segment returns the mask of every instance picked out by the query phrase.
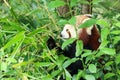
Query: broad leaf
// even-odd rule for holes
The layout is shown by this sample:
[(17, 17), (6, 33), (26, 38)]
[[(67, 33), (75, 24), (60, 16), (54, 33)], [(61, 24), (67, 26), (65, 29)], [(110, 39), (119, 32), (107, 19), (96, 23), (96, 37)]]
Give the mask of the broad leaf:
[(115, 24), (116, 26), (120, 27), (120, 22), (119, 22)]
[(103, 27), (109, 27), (109, 23), (105, 20), (99, 19), (101, 20), (97, 20), (97, 24)]
[(115, 76), (115, 74), (113, 73), (109, 73), (105, 74), (104, 78), (105, 80), (113, 76)]
[(115, 59), (116, 64), (119, 64), (120, 62), (120, 54), (118, 54)]
[(76, 50), (76, 54), (75, 52), (76, 56), (80, 56), (81, 52), (82, 54), (83, 48), (83, 44), (81, 40), (77, 40)]
[(94, 64), (90, 64), (88, 68), (91, 73), (96, 73), (97, 69), (95, 65)]
[(64, 68), (66, 76), (66, 80), (71, 80), (72, 77), (69, 72), (65, 69)]
[(76, 23), (76, 17), (75, 16), (73, 17), (68, 21), (70, 23), (68, 24), (75, 25)]
[(70, 0), (70, 7), (71, 7), (75, 6), (78, 0)]
[(120, 34), (120, 30), (115, 30), (109, 33), (113, 34), (118, 35)]
[(105, 54), (107, 54), (113, 56), (116, 54), (115, 49), (106, 48), (102, 48), (101, 51)]
[(66, 5), (65, 4), (65, 2), (64, 1), (56, 0), (54, 1), (52, 1), (47, 5), (51, 8), (56, 8), (62, 6)]
[(92, 26), (92, 25), (96, 24), (96, 20), (94, 19), (90, 19), (86, 21), (79, 26), (79, 28), (83, 28)]
[(77, 39), (75, 38), (71, 38), (65, 41), (64, 42), (62, 45), (62, 49), (63, 49), (67, 46), (72, 43)]
[(86, 75), (85, 78), (87, 80), (95, 80), (95, 77), (92, 75)]
[(78, 60), (77, 58), (72, 58), (72, 59), (65, 61), (63, 65), (63, 68), (67, 68), (70, 64)]
[(3, 48), (4, 49), (5, 49), (11, 46), (19, 41), (20, 41), (24, 38), (25, 34), (24, 33), (26, 32), (22, 31), (20, 32), (13, 37)]
[(107, 37), (109, 33), (110, 32), (108, 28), (103, 28), (101, 32), (101, 39), (102, 41), (107, 40)]

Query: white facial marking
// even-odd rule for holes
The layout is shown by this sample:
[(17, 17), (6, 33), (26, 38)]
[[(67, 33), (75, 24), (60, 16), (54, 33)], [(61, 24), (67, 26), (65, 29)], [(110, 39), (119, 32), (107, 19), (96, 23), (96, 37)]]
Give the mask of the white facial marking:
[[(69, 24), (66, 24), (64, 27), (61, 33), (62, 38), (75, 38), (76, 37), (76, 32), (74, 26), (71, 25)], [(68, 33), (69, 30), (69, 33)], [(70, 33), (70, 34), (69, 34)]]

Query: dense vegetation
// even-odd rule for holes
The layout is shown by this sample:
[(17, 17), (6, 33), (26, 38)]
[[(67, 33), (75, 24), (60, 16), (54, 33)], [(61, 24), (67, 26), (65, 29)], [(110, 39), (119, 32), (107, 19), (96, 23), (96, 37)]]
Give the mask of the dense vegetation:
[[(68, 17), (66, 18), (61, 17), (58, 13), (56, 9), (57, 7), (65, 5), (64, 1), (58, 0), (4, 0), (0, 0), (0, 68), (0, 79), (3, 80), (52, 80), (59, 79), (61, 75), (62, 75), (66, 76), (66, 80), (69, 80), (71, 77), (67, 70), (66, 71), (66, 67), (76, 60), (75, 58), (71, 59), (68, 58), (62, 55), (58, 55), (57, 51), (55, 49), (51, 50), (49, 50), (46, 44), (47, 39), (51, 36), (54, 38), (58, 46), (63, 47), (65, 47), (70, 42), (66, 43), (65, 41), (64, 45), (61, 44), (63, 44), (61, 39), (59, 35), (62, 28), (63, 28), (64, 24), (68, 23), (73, 24), (74, 20), (73, 16), (78, 15), (79, 15), (81, 10), (78, 5), (83, 4), (87, 4), (87, 1), (83, 0), (70, 0), (70, 4), (68, 4), (70, 9), (71, 10), (75, 10), (74, 14), (73, 15), (71, 11)], [(100, 41), (102, 42), (98, 50), (93, 52), (90, 50), (83, 50), (86, 52), (83, 54), (76, 54), (82, 56), (81, 61), (83, 57), (87, 57), (86, 63), (88, 64), (84, 64), (84, 70), (80, 70), (78, 74), (71, 78), (75, 80), (79, 79), (82, 76), (88, 80), (94, 80), (99, 77), (102, 77), (103, 80), (120, 80), (120, 45), (119, 47), (120, 41), (120, 7), (119, 5), (120, 1), (118, 0), (94, 0), (92, 1), (93, 7), (93, 15), (95, 19), (94, 22), (100, 25), (101, 40)], [(102, 55), (102, 60), (104, 65), (98, 64), (98, 60)], [(78, 45), (76, 50), (80, 51), (81, 46), (79, 45)], [(107, 73), (103, 74), (103, 70), (107, 71)], [(93, 24), (92, 20), (89, 24)], [(87, 62), (90, 61), (89, 63)]]

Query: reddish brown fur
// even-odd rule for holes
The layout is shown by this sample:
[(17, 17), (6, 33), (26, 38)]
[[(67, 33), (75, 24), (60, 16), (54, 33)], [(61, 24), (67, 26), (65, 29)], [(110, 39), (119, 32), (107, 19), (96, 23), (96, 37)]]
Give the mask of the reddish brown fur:
[(100, 34), (97, 29), (95, 25), (94, 24), (92, 31), (92, 33), (90, 37), (89, 46), (90, 46), (92, 50), (97, 50), (100, 44), (99, 40), (100, 36)]
[[(100, 36), (99, 32), (96, 27), (96, 25), (93, 25), (92, 32), (91, 30), (91, 35), (88, 34), (86, 29), (88, 28), (82, 28), (84, 29), (80, 30), (79, 34), (78, 32), (79, 36), (78, 34), (80, 40), (82, 40), (85, 48), (93, 50), (97, 50), (100, 44), (99, 40)], [(78, 15), (80, 16), (76, 16), (76, 27), (78, 27), (81, 23), (82, 25), (82, 23), (85, 19), (90, 18), (89, 16), (85, 15)]]
[(100, 35), (95, 25), (94, 24), (92, 31), (91, 30), (91, 35), (88, 35), (87, 31), (86, 33), (86, 28), (84, 28), (80, 31), (83, 31), (79, 33), (79, 39), (83, 41), (84, 47), (92, 50), (97, 50), (100, 44), (99, 40), (100, 36)]

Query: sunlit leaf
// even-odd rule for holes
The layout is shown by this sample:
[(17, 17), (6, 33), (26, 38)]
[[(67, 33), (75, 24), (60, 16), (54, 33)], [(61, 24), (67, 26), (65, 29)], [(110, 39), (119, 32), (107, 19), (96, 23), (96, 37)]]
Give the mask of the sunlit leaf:
[(62, 25), (64, 25), (68, 23), (67, 20), (63, 19), (60, 19), (57, 24)]
[(97, 4), (102, 1), (100, 0), (92, 0), (92, 1), (93, 4)]
[(76, 17), (75, 16), (73, 17), (68, 21), (70, 23), (68, 24), (75, 25), (76, 21)]
[(72, 77), (69, 72), (65, 69), (63, 70), (65, 70), (66, 80), (71, 80)]
[(49, 8), (56, 8), (62, 6), (66, 5), (65, 4), (65, 2), (64, 1), (56, 0), (54, 1), (52, 1), (48, 4)]
[(115, 62), (112, 61), (110, 61), (106, 63), (105, 66), (109, 66), (113, 64)]
[(52, 63), (50, 62), (38, 62), (34, 64), (39, 67), (43, 67), (52, 65)]
[(108, 73), (106, 74), (105, 74), (104, 78), (105, 80), (114, 76), (116, 75), (113, 73)]
[(87, 80), (95, 80), (95, 77), (92, 75), (86, 75), (85, 78)]
[(58, 75), (59, 75), (59, 74), (61, 71), (59, 69), (57, 70), (52, 71), (51, 76), (54, 77)]
[(92, 25), (96, 24), (96, 21), (98, 20), (94, 19), (90, 19), (86, 21), (79, 26), (79, 28), (83, 28), (92, 26)]
[(115, 24), (116, 26), (120, 27), (120, 22), (119, 22)]
[(75, 80), (78, 80), (82, 77), (83, 71), (84, 70), (80, 70), (78, 73), (76, 78), (78, 78)]
[(88, 68), (91, 73), (96, 73), (97, 71), (97, 69), (95, 65), (93, 64), (89, 64), (89, 67)]
[(109, 41), (105, 40), (100, 44), (99, 48), (101, 49), (105, 47), (108, 43), (108, 42)]
[(110, 32), (108, 28), (103, 28), (101, 32), (101, 39), (102, 41), (107, 40), (107, 37), (109, 33)]
[(37, 29), (33, 31), (26, 35), (28, 36), (32, 36), (38, 33), (44, 33), (46, 30), (45, 29), (40, 27), (41, 28), (37, 28)]
[(5, 49), (11, 46), (19, 41), (21, 41), (24, 37), (25, 36), (24, 33), (26, 32), (22, 31), (17, 34), (8, 42), (7, 43), (3, 48)]
[(115, 30), (109, 33), (113, 34), (117, 35), (120, 34), (120, 30)]
[(116, 64), (119, 64), (120, 62), (120, 55), (118, 54), (115, 59)]
[(75, 6), (78, 0), (70, 0), (70, 7), (71, 7)]
[(99, 19), (98, 21), (97, 19), (97, 24), (103, 27), (109, 27), (109, 23), (105, 20), (103, 19)]
[(62, 49), (63, 49), (67, 46), (72, 43), (77, 39), (75, 38), (71, 38), (65, 41), (64, 42), (62, 45)]
[(7, 70), (7, 63), (3, 62), (1, 62), (0, 65), (1, 69), (0, 70), (6, 72)]
[(113, 56), (116, 54), (115, 49), (106, 48), (102, 48), (101, 51), (105, 54), (107, 54)]
[(65, 61), (63, 65), (63, 68), (67, 68), (70, 64), (78, 60), (77, 58), (72, 58), (72, 59)]
[(33, 59), (25, 62), (22, 62), (12, 65), (13, 68), (21, 67), (31, 63), (33, 62)]
[(80, 56), (81, 52), (82, 54), (83, 49), (83, 45), (82, 41), (78, 40), (77, 41), (76, 50), (76, 54), (75, 52), (76, 56)]

